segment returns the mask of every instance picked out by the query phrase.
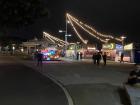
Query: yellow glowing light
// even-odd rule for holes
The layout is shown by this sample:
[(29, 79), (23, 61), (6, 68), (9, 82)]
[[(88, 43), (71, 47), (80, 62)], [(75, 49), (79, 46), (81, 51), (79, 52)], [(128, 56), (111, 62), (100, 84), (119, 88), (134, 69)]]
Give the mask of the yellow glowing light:
[(90, 35), (91, 35), (99, 40), (103, 42), (105, 42), (107, 41), (100, 38), (94, 34), (89, 31), (77, 22), (76, 21), (72, 19), (75, 23), (85, 31)]
[[(87, 31), (89, 33), (89, 30), (92, 31), (92, 32), (90, 32), (90, 33), (92, 33), (93, 36), (96, 36), (97, 39), (100, 39), (99, 36), (104, 38), (114, 39), (118, 41), (121, 41), (122, 39), (119, 38), (115, 38), (112, 35), (106, 35), (106, 34), (103, 34), (95, 30), (94, 28), (92, 28), (92, 27), (86, 24), (85, 24), (77, 19), (75, 18), (73, 16), (67, 13), (67, 17), (71, 18), (71, 20), (73, 20), (78, 25), (78, 23), (81, 28), (86, 29), (85, 31)], [(104, 40), (101, 40), (102, 42), (106, 42)], [(83, 28), (83, 27), (86, 27), (86, 28)], [(93, 35), (93, 33), (96, 33)], [(95, 35), (95, 34), (97, 34)], [(81, 26), (80, 25), (81, 25)], [(87, 29), (86, 29), (87, 28)], [(92, 32), (93, 32), (93, 33)], [(96, 35), (97, 35), (97, 36)], [(98, 36), (98, 37), (97, 37)]]
[[(69, 18), (71, 25), (72, 23), (72, 27), (75, 28), (73, 29), (77, 31), (72, 22), (73, 21), (80, 27), (89, 34), (101, 41), (104, 42), (106, 42), (106, 40), (104, 40), (95, 35), (86, 29), (76, 21), (75, 20), (75, 19), (69, 17), (69, 14), (68, 16), (68, 20)], [(83, 42), (86, 44), (85, 40), (82, 38), (78, 32), (76, 32), (78, 36), (82, 41)]]
[(70, 23), (72, 26), (74, 30), (77, 35), (81, 40), (82, 42), (86, 44), (85, 40), (83, 39), (74, 26), (74, 24), (73, 24), (71, 19), (70, 19), (68, 14), (68, 18), (70, 22)]
[[(44, 37), (49, 39), (53, 42), (56, 43), (56, 42), (61, 44), (64, 45), (66, 44), (65, 41), (62, 40), (53, 36), (46, 32), (43, 32), (44, 36)], [(68, 44), (68, 43), (67, 42), (67, 44)]]

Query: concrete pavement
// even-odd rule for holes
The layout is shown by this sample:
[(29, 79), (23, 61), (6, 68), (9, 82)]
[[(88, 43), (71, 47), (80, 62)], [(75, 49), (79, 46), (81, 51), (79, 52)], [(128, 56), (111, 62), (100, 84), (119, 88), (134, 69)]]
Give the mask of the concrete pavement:
[(38, 72), (37, 72), (34, 70), (21, 64), (15, 60), (11, 57), (6, 57), (0, 56), (0, 105), (68, 105), (67, 99), (63, 91), (60, 87), (47, 77), (43, 76)]
[[(43, 74), (43, 75), (50, 76), (60, 83), (61, 84), (62, 84), (65, 89), (70, 96), (69, 98), (73, 101), (72, 104), (68, 104), (70, 105), (74, 104), (75, 105), (121, 105), (129, 105), (129, 103), (126, 97), (124, 96), (121, 96), (119, 95), (123, 92), (119, 93), (119, 89), (123, 89), (123, 81), (124, 83), (127, 79), (129, 71), (133, 69), (133, 65), (131, 64), (110, 63), (106, 66), (100, 66), (94, 65), (93, 66), (92, 61), (83, 61), (81, 62), (66, 60), (66, 62), (62, 61), (56, 62), (47, 63), (51, 61), (44, 61), (43, 67), (37, 67), (34, 61), (20, 61), (27, 66), (31, 67)], [(125, 101), (123, 98), (125, 97)]]

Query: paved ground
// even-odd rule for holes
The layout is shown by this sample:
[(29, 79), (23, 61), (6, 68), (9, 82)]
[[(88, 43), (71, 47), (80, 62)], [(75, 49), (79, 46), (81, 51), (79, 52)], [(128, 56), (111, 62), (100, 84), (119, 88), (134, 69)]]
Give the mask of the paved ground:
[(34, 61), (23, 61), (21, 62), (27, 66), (31, 67), (40, 72), (44, 75), (53, 77), (54, 78), (62, 84), (66, 88), (70, 95), (73, 101), (73, 105), (123, 105), (129, 105), (129, 102), (127, 98), (124, 93), (123, 87), (123, 83), (127, 80), (128, 74), (133, 68), (133, 66), (134, 65), (125, 63), (123, 64), (111, 62), (110, 63), (109, 61), (107, 66), (100, 65), (102, 66), (93, 65), (92, 61), (90, 60), (78, 61), (67, 60), (63, 61), (44, 61), (43, 66), (44, 67), (37, 67)]
[(0, 105), (68, 105), (67, 99), (62, 89), (48, 78), (44, 76), (30, 68), (20, 64), (10, 57), (4, 57), (0, 56)]

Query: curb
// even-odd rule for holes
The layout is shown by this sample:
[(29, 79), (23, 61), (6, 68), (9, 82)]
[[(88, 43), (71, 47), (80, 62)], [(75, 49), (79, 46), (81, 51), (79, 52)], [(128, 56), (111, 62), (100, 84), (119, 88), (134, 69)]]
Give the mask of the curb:
[(42, 69), (43, 68), (37, 68), (36, 66), (36, 68), (28, 65), (25, 63), (17, 59), (15, 60), (17, 60), (22, 64), (25, 66), (29, 67), (40, 73), (44, 76), (49, 78), (50, 79), (60, 87), (64, 92), (68, 101), (68, 105), (74, 105), (73, 102), (72, 98), (69, 93), (68, 91), (62, 83), (56, 79), (50, 74), (46, 74), (46, 76), (42, 71), (41, 73)]
[(69, 105), (74, 105), (73, 102), (72, 98), (67, 90), (61, 82), (57, 80), (52, 76), (48, 74), (47, 77), (49, 78), (54, 82), (61, 87), (65, 94), (67, 98), (68, 102)]
[(123, 87), (124, 85), (125, 92), (127, 96), (127, 97), (129, 100), (130, 101), (130, 105), (132, 105), (132, 101), (128, 92), (126, 85), (124, 83)]

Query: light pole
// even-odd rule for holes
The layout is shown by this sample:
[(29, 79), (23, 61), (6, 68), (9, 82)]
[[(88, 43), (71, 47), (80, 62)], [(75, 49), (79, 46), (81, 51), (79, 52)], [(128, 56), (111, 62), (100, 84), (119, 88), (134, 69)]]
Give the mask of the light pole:
[(65, 42), (67, 45), (67, 36), (71, 36), (72, 35), (68, 35), (67, 29), (68, 31), (67, 27), (68, 23), (70, 23), (67, 19), (67, 15), (66, 17), (66, 24), (65, 31), (63, 30), (59, 30), (60, 34), (61, 33), (65, 32)]
[(68, 40), (67, 37), (72, 35), (68, 34), (67, 29), (68, 31), (67, 27), (68, 23), (70, 23), (67, 18), (67, 15), (66, 17), (66, 24), (65, 31), (61, 30), (58, 31), (61, 33), (63, 33), (64, 31), (65, 35), (65, 52), (66, 54), (67, 46), (68, 41), (66, 40)]
[(60, 30), (59, 29), (59, 33), (63, 33), (64, 31), (65, 35), (65, 43), (67, 44), (68, 43), (67, 38), (68, 37), (73, 35), (69, 34), (66, 34), (66, 31)]
[(109, 40), (111, 40), (106, 38), (105, 41), (106, 39), (106, 43), (107, 45)]
[(67, 34), (67, 32), (62, 30), (59, 30), (59, 33), (63, 33), (64, 31), (65, 35), (65, 44), (64, 48), (65, 58), (66, 56), (67, 44), (68, 43), (67, 38), (69, 36), (73, 36), (71, 34)]

